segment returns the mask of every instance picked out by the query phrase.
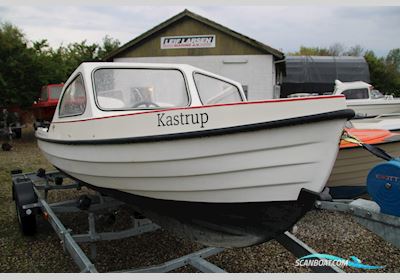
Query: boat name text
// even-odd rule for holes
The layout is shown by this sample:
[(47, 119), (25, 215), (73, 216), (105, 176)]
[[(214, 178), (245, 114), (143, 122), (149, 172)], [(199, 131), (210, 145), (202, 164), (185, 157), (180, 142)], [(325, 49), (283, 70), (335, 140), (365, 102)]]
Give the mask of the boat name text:
[(188, 125), (194, 125), (199, 124), (200, 128), (204, 128), (204, 125), (208, 122), (209, 118), (208, 114), (207, 113), (185, 114), (182, 113), (174, 115), (166, 115), (166, 113), (159, 113), (157, 114), (158, 120), (158, 126), (161, 127), (167, 126)]

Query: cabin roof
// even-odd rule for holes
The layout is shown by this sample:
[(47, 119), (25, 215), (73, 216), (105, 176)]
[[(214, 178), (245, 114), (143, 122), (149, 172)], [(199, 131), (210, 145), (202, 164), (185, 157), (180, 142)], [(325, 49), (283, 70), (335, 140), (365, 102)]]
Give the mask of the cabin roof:
[(338, 80), (336, 80), (335, 83), (335, 87), (339, 89), (351, 89), (366, 88), (371, 87), (371, 85), (367, 83), (362, 81), (348, 82), (341, 82)]

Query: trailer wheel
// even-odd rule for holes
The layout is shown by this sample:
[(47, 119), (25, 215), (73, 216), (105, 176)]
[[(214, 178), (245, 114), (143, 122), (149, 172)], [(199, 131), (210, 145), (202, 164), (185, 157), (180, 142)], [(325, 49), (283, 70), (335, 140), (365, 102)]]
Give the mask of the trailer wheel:
[[(21, 231), (24, 235), (29, 236), (33, 236), (36, 232), (36, 228), (37, 226), (36, 221), (36, 217), (35, 213), (31, 210), (30, 209), (26, 210), (22, 209), (22, 205), (21, 207), (16, 199), (15, 203), (16, 207), (16, 212)], [(24, 211), (31, 211), (31, 215), (23, 215)]]
[(33, 189), (33, 184), (30, 180), (24, 179), (18, 181), (14, 180), (12, 185), (13, 189), (13, 194), (15, 201), (16, 213), (19, 225), (21, 230), (23, 234), (31, 236), (36, 233), (36, 218), (37, 210), (36, 208), (28, 209), (23, 209), (22, 206), (38, 202), (37, 196)]

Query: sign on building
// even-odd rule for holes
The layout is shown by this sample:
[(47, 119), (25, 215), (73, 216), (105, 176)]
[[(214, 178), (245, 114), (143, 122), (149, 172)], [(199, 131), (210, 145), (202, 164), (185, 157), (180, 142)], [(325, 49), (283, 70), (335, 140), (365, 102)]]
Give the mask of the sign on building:
[(214, 35), (192, 35), (188, 36), (175, 36), (161, 37), (161, 49), (171, 49), (192, 48), (214, 48), (216, 45), (216, 36)]

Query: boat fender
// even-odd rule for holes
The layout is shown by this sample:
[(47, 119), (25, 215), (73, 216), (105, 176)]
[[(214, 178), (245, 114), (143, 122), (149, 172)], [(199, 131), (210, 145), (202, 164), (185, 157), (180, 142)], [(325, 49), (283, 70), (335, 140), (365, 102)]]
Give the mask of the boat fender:
[(381, 163), (372, 168), (368, 175), (367, 180), (367, 189), (369, 194), (372, 198), (380, 207), (382, 213), (396, 216), (400, 216), (400, 159), (394, 159), (387, 162)]

